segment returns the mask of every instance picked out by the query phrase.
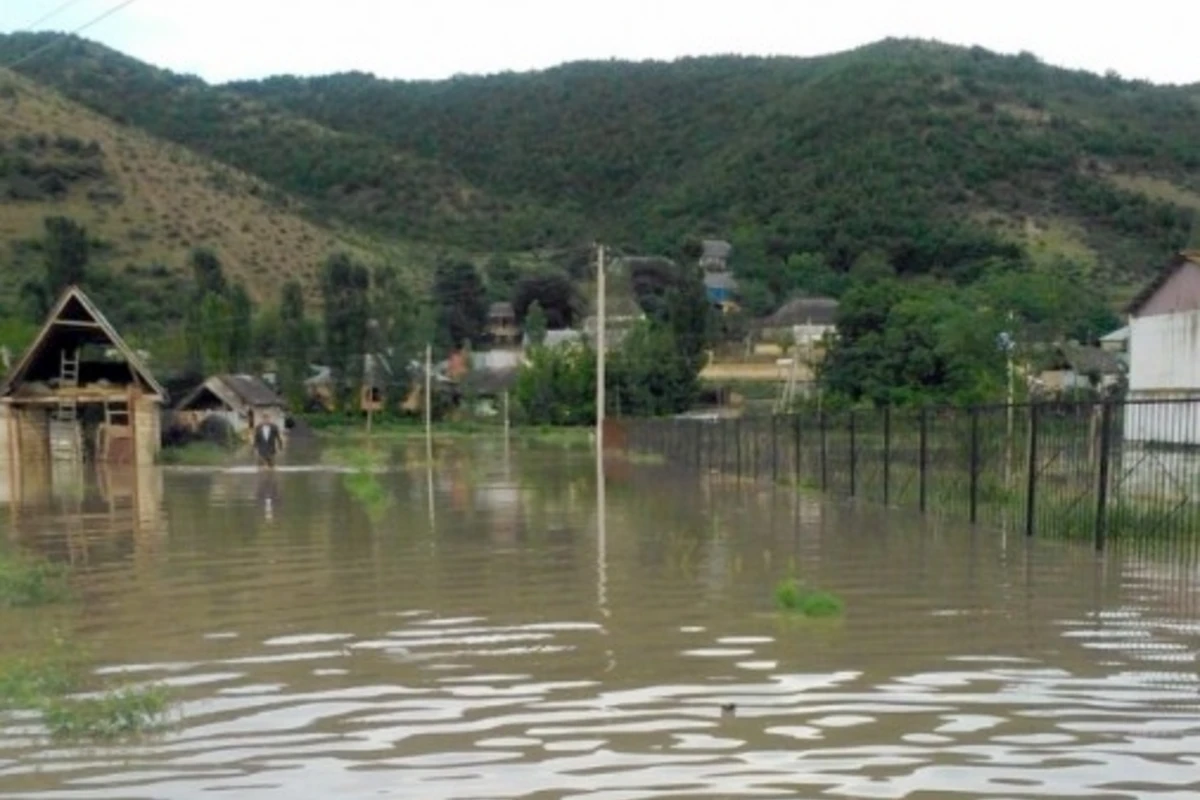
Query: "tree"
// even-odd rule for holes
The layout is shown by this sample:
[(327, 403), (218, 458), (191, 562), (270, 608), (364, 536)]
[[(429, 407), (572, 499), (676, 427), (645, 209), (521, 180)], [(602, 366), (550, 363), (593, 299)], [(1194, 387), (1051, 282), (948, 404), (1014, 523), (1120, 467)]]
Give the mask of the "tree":
[(48, 218), (44, 222), (45, 233), (43, 242), (46, 272), (46, 286), (48, 297), (53, 299), (69, 286), (83, 284), (89, 259), (89, 243), (86, 229), (69, 218), (57, 216)]
[(486, 296), (482, 281), (475, 266), (467, 261), (443, 261), (436, 268), (433, 287), (433, 300), (436, 311), (437, 337), (443, 348), (456, 349), (469, 342), (476, 343), (482, 341), (487, 315)]
[(486, 270), (488, 298), (491, 302), (511, 302), (514, 293), (514, 289), (519, 279), (519, 273), (512, 263), (506, 256), (496, 255), (489, 260)]
[(302, 407), (304, 399), (304, 381), (308, 376), (309, 351), (311, 343), (311, 332), (306, 317), (303, 291), (299, 281), (291, 279), (282, 286), (279, 314), (280, 343), (279, 362), (280, 384), (285, 396), (293, 408)]
[(642, 322), (631, 330), (613, 356), (612, 375), (609, 402), (616, 413), (633, 416), (657, 416), (682, 412), (689, 408), (698, 394), (698, 371), (693, 369), (689, 360), (681, 355), (682, 347), (670, 327), (654, 322)]
[(232, 370), (241, 372), (248, 368), (253, 349), (253, 318), (254, 308), (253, 303), (243, 284), (239, 282), (232, 285), (228, 293), (228, 300), (230, 321), (229, 338), (229, 357), (228, 362)]
[(198, 338), (202, 369), (207, 372), (228, 372), (231, 368), (230, 332), (232, 325), (232, 317), (230, 303), (223, 295), (210, 292), (205, 294), (201, 302), (196, 320), (198, 327)]
[(228, 288), (222, 265), (218, 257), (212, 250), (205, 248), (198, 248), (193, 250), (189, 262), (198, 298), (202, 299), (204, 295), (209, 294), (226, 295)]
[(531, 345), (540, 346), (545, 342), (548, 326), (547, 317), (538, 301), (534, 300), (525, 312), (524, 323), (524, 329)]
[(26, 301), (35, 319), (42, 319), (63, 291), (70, 286), (83, 284), (86, 277), (90, 253), (89, 241), (86, 229), (71, 219), (63, 216), (46, 217), (43, 222), (44, 231), (42, 239), (44, 270), (41, 280), (28, 280), (21, 286), (20, 293)]
[(557, 425), (586, 425), (595, 419), (596, 354), (591, 348), (579, 345), (551, 348), (537, 348), (530, 354), (529, 363), (521, 369), (513, 392), (514, 399), (526, 422), (534, 424)]
[(321, 287), (324, 304), (325, 338), (325, 349), (338, 398), (343, 405), (349, 402), (361, 385), (368, 336), (370, 275), (366, 267), (355, 261), (346, 253), (335, 253), (329, 257), (322, 270)]
[(375, 341), (371, 349), (377, 354), (386, 357), (393, 381), (393, 387), (399, 394), (407, 391), (410, 364), (417, 358), (430, 337), (431, 320), (426, 304), (419, 303), (401, 279), (399, 272), (392, 266), (382, 266), (375, 271), (371, 304)]
[(517, 283), (512, 296), (513, 307), (518, 319), (523, 321), (532, 304), (536, 302), (545, 316), (548, 328), (557, 329), (570, 328), (574, 326), (579, 318), (582, 302), (575, 284), (562, 272), (545, 271), (520, 279)]

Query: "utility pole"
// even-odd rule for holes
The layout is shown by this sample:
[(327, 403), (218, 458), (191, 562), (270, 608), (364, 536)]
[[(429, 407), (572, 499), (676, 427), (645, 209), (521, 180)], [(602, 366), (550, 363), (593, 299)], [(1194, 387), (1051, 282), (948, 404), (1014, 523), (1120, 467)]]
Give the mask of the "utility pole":
[(598, 247), (597, 260), (597, 332), (596, 336), (597, 358), (596, 383), (596, 426), (595, 437), (598, 459), (603, 457), (604, 441), (603, 430), (605, 418), (605, 376), (606, 354), (606, 279), (605, 248), (601, 243)]

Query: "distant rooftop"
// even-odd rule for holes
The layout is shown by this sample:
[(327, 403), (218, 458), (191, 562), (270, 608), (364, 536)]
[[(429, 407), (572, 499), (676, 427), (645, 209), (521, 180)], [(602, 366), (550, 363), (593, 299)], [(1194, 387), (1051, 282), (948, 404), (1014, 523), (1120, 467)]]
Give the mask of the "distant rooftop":
[(701, 247), (702, 245), (701, 261), (705, 261), (711, 259), (724, 261), (728, 259), (732, 251), (732, 246), (728, 241), (713, 239), (702, 240)]
[(808, 324), (817, 325), (835, 325), (838, 303), (834, 298), (815, 296), (802, 296), (789, 301), (769, 316), (762, 320), (762, 327), (774, 328)]

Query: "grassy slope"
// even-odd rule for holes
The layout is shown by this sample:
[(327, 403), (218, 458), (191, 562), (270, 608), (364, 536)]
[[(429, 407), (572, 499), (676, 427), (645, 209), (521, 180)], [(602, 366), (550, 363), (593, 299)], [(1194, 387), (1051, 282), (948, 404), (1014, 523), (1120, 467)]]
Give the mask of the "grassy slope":
[[(253, 173), (281, 189), (303, 197), (324, 217), (343, 220), (388, 236), (414, 237), (441, 243), (451, 242), (489, 249), (527, 249), (545, 238), (542, 226), (553, 219), (560, 230), (577, 224), (569, 216), (519, 199), (498, 200), (467, 181), (452, 168), (347, 129), (339, 130), (219, 87), (153, 67), (87, 40), (72, 38), (20, 66), (23, 73), (102, 113)], [(47, 42), (47, 34), (0, 35), (0, 58), (19, 57)]]
[[(67, 214), (86, 225), (97, 244), (95, 260), (111, 269), (163, 280), (146, 283), (170, 288), (169, 275), (183, 274), (191, 247), (206, 246), (218, 251), (231, 278), (244, 280), (257, 298), (276, 298), (280, 283), (293, 276), (310, 284), (321, 260), (334, 248), (348, 248), (369, 256), (379, 248), (373, 242), (360, 247), (349, 243), (335, 232), (298, 216), (301, 205), (280, 195), (258, 179), (203, 158), (175, 144), (160, 141), (135, 128), (123, 126), (13, 74), (0, 74), (6, 97), (0, 100), (0, 144), (11, 158), (22, 158), (39, 178), (49, 174), (64, 176), (65, 190), (46, 192), (25, 180), (13, 197), (14, 174), (0, 178), (0, 237), (10, 245), (0, 256), (0, 264), (9, 263), (6, 284), (40, 258), (20, 242), (40, 237), (46, 215)], [(76, 147), (70, 140), (80, 140), (90, 154), (74, 156), (61, 142)]]

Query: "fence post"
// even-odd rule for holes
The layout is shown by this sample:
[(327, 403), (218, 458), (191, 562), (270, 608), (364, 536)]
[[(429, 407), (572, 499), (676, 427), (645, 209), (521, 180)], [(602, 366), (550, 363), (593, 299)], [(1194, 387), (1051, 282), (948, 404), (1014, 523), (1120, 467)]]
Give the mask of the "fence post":
[(849, 475), (850, 489), (849, 494), (852, 498), (856, 496), (857, 483), (856, 478), (857, 455), (856, 450), (856, 417), (855, 412), (851, 409), (848, 419), (849, 451)]
[(771, 442), (772, 476), (772, 484), (778, 483), (778, 423), (778, 416), (773, 414), (771, 418), (771, 424), (770, 428)]
[(1037, 454), (1039, 406), (1032, 402), (1029, 407), (1029, 436), (1027, 466), (1027, 483), (1025, 532), (1028, 537), (1033, 537), (1035, 526), (1035, 506), (1036, 498), (1038, 458)]
[(970, 412), (970, 449), (969, 482), (969, 521), (973, 526), (977, 521), (978, 499), (978, 481), (980, 465), (979, 440), (979, 407), (971, 407)]
[(734, 435), (735, 453), (735, 477), (740, 481), (742, 474), (742, 420), (739, 416), (735, 421)]
[(797, 412), (794, 417), (793, 424), (793, 464), (794, 480), (798, 489), (801, 478), (801, 415)]
[(821, 489), (823, 492), (828, 490), (827, 449), (827, 428), (825, 412), (821, 411), (819, 415), (820, 443), (820, 455)]
[(1112, 401), (1105, 398), (1102, 404), (1100, 432), (1097, 498), (1094, 537), (1095, 550), (1100, 551), (1104, 549), (1107, 535), (1108, 499), (1111, 443)]
[(718, 421), (719, 429), (719, 451), (716, 471), (719, 473), (724, 473), (726, 469), (727, 437), (727, 431), (726, 429), (728, 420), (722, 418)]
[(926, 407), (920, 408), (919, 423), (919, 509), (923, 514), (927, 509), (927, 488), (928, 478), (927, 474), (928, 450), (928, 411)]
[(883, 473), (882, 477), (883, 485), (883, 503), (885, 507), (889, 505), (890, 499), (891, 434), (891, 418), (890, 405), (884, 407), (883, 430)]

